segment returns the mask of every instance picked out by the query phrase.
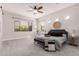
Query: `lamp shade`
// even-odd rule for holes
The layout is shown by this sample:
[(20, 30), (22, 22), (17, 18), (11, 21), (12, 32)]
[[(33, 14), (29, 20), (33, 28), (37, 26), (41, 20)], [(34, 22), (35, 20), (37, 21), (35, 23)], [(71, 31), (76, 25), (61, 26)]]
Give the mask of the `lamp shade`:
[(76, 30), (73, 30), (72, 33), (72, 37), (75, 37), (76, 35)]

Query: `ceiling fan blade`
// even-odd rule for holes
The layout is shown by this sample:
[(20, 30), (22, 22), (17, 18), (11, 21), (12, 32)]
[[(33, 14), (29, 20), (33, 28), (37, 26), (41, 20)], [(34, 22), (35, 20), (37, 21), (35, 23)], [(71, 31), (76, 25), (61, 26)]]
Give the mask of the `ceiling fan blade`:
[(33, 9), (34, 9), (34, 6), (28, 6)]
[(40, 6), (37, 10), (43, 9), (43, 6)]
[(35, 11), (33, 10), (26, 10), (29, 12)]
[(43, 11), (38, 11), (39, 13), (43, 13)]

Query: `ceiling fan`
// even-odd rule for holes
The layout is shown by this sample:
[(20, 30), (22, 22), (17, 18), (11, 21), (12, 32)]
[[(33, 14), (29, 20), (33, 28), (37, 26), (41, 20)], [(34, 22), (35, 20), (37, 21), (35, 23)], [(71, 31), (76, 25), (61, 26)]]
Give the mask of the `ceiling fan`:
[(34, 12), (34, 14), (41, 13), (43, 13), (42, 8), (43, 10), (43, 6), (41, 5), (31, 5), (33, 6), (28, 6), (32, 9), (27, 11)]

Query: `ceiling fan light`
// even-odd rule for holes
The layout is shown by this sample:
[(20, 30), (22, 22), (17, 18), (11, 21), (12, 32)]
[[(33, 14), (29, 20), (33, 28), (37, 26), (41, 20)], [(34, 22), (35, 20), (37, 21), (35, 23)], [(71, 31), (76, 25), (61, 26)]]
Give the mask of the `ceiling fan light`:
[(33, 13), (36, 14), (37, 14), (37, 10), (34, 10)]

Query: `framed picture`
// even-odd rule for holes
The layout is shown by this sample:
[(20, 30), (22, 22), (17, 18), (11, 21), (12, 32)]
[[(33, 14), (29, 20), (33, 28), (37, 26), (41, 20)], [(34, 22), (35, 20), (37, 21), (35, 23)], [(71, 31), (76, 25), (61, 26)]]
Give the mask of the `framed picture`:
[(61, 28), (61, 23), (58, 21), (57, 21), (53, 23), (53, 27), (56, 28)]

